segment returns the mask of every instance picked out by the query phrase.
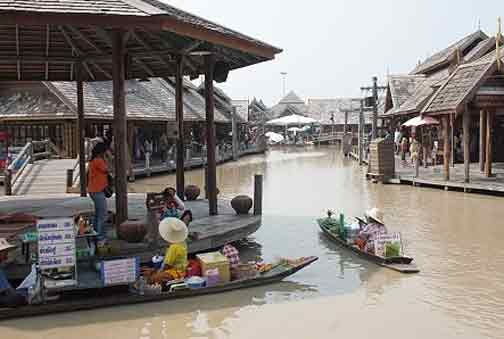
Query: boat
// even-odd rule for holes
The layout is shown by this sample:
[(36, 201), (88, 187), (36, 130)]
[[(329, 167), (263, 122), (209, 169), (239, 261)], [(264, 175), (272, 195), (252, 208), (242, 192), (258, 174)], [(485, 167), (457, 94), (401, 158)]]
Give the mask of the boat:
[(318, 219), (317, 222), (323, 233), (332, 241), (342, 247), (347, 249), (364, 259), (386, 268), (402, 273), (408, 274), (419, 273), (419, 269), (413, 261), (413, 258), (405, 256), (387, 258), (379, 256), (362, 251), (356, 246), (352, 244), (349, 244), (339, 236), (340, 235), (323, 224), (324, 219)]
[(101, 308), (152, 302), (158, 302), (176, 299), (195, 297), (205, 295), (214, 294), (277, 283), (303, 269), (319, 259), (313, 256), (311, 257), (301, 258), (294, 263), (274, 266), (272, 269), (264, 273), (260, 273), (254, 277), (246, 279), (238, 280), (210, 287), (206, 287), (197, 289), (183, 289), (155, 294), (146, 294), (142, 295), (130, 292), (126, 289), (112, 293), (112, 290), (103, 289), (101, 290), (91, 290), (86, 293), (80, 293), (76, 295), (69, 294), (66, 298), (60, 298), (60, 300), (38, 305), (29, 305), (16, 308), (0, 308), (0, 320), (28, 317)]

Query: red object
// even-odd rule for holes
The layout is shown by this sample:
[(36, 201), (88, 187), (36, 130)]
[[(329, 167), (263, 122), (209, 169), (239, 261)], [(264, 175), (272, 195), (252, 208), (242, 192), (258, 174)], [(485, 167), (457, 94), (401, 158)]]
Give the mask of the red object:
[(188, 263), (187, 272), (186, 277), (198, 276), (202, 276), (202, 271), (200, 263), (196, 260), (189, 260)]
[(9, 158), (8, 160), (9, 154), (9, 142), (8, 133), (6, 132), (0, 132), (0, 169), (1, 171), (5, 170), (8, 166), (9, 164)]

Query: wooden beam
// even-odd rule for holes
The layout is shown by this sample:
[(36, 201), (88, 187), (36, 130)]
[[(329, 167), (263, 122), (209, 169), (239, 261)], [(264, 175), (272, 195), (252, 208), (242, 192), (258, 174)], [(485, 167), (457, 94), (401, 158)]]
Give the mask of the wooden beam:
[(146, 72), (149, 77), (155, 77), (155, 74), (150, 67), (145, 64), (141, 59), (137, 58), (133, 58), (134, 60), (139, 66), (141, 68)]
[[(150, 32), (150, 34), (154, 36), (161, 41), (162, 45), (163, 45), (163, 49), (170, 50), (177, 52), (179, 53), (177, 54), (181, 54), (181, 50), (179, 49), (174, 48), (164, 37), (161, 33)], [(191, 58), (186, 58), (185, 61), (186, 66), (190, 68), (192, 72), (197, 72), (198, 68), (190, 59)]]
[(463, 114), (463, 133), (464, 155), (464, 179), (465, 183), (470, 183), (470, 137), (471, 139), (470, 132), (470, 128), (471, 118), (469, 108), (468, 110), (467, 106)]
[[(80, 49), (80, 48), (76, 46), (69, 35), (61, 25), (57, 28), (59, 29), (68, 45), (72, 48), (75, 53), (79, 56), (83, 55), (83, 53)], [(94, 75), (87, 64), (84, 61), (82, 64), (84, 68), (89, 75), (92, 80), (96, 80)]]
[(182, 54), (187, 54), (193, 51), (204, 43), (203, 41), (197, 41), (193, 42), (186, 47), (185, 46), (182, 50)]
[(183, 100), (183, 93), (184, 89), (183, 84), (183, 77), (184, 57), (178, 57), (177, 64), (177, 70), (175, 79), (176, 101), (175, 100), (176, 108), (176, 116), (178, 131), (176, 147), (177, 151), (176, 166), (176, 188), (178, 196), (182, 199), (184, 199), (185, 176), (184, 171), (184, 123)]
[(479, 158), (480, 170), (483, 174), (485, 172), (486, 150), (486, 111), (482, 110), (480, 112), (480, 130), (479, 151)]
[(442, 118), (443, 124), (443, 135), (444, 143), (443, 150), (444, 180), (449, 182), (450, 178), (450, 155), (451, 151), (450, 138), (450, 119), (448, 115), (446, 115)]
[(103, 50), (100, 48), (88, 38), (79, 30), (72, 26), (65, 26), (66, 28), (76, 35), (82, 40), (94, 49), (101, 54), (103, 54)]
[(487, 177), (491, 177), (492, 175), (493, 149), (492, 151), (493, 121), (493, 112), (488, 111), (486, 115), (486, 153), (485, 170), (485, 174)]
[[(45, 56), (48, 57), (49, 57), (50, 42), (50, 25), (46, 25), (46, 49)], [(45, 66), (45, 79), (48, 80), (49, 78), (49, 63), (50, 62), (46, 61)]]
[[(20, 54), (20, 48), (19, 29), (19, 25), (16, 24), (16, 54), (19, 59)], [(17, 74), (18, 80), (21, 80), (21, 61), (18, 59), (16, 62), (17, 66)]]
[[(142, 38), (134, 31), (133, 32), (132, 30), (131, 35), (144, 49), (148, 50), (148, 55), (145, 56), (152, 56), (154, 55), (162, 62), (172, 71), (177, 71), (176, 69), (174, 70), (173, 65), (164, 58), (167, 56), (172, 57), (172, 55), (165, 52), (164, 55), (158, 54), (156, 56), (156, 52), (153, 47)], [(140, 55), (134, 55), (134, 57), (140, 57)]]
[(213, 79), (215, 63), (215, 56), (212, 54), (204, 57), (205, 63), (205, 101), (206, 111), (207, 143), (207, 162), (208, 166), (207, 185), (209, 205), (209, 215), (218, 215), (217, 198), (216, 167), (216, 138), (214, 118), (214, 107), (215, 105)]
[(79, 151), (79, 163), (80, 185), (80, 192), (82, 197), (86, 197), (87, 193), (86, 161), (85, 146), (85, 128), (84, 105), (84, 94), (83, 83), (82, 79), (83, 67), (77, 63), (77, 104), (78, 124), (77, 128)]
[(128, 198), (127, 175), (127, 126), (125, 96), (125, 50), (123, 44), (123, 33), (120, 31), (114, 31), (112, 35), (113, 78), (113, 93), (114, 123), (113, 127), (115, 154), (115, 180), (116, 214), (116, 227), (128, 219)]

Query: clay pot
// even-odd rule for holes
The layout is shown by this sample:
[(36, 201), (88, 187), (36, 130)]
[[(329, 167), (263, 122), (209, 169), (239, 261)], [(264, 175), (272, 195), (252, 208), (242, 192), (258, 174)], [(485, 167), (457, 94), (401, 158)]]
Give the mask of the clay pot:
[(189, 185), (185, 187), (185, 196), (188, 201), (193, 201), (197, 200), (201, 192), (200, 188), (198, 186), (194, 185)]
[(144, 222), (136, 220), (129, 220), (124, 222), (119, 226), (117, 230), (117, 234), (119, 239), (124, 240), (130, 243), (137, 243), (142, 242), (145, 237), (147, 233), (147, 229)]
[(253, 201), (250, 197), (242, 195), (241, 195), (232, 199), (231, 204), (232, 207), (238, 215), (243, 215), (248, 214), (253, 205)]

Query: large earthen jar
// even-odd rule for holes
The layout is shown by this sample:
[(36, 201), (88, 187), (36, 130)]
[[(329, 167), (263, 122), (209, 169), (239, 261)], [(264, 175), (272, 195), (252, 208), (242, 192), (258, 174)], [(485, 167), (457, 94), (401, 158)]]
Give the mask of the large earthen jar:
[(194, 185), (189, 185), (185, 187), (185, 196), (188, 201), (193, 201), (197, 200), (201, 192), (200, 188), (198, 186)]
[(244, 195), (240, 195), (232, 199), (231, 204), (232, 207), (238, 215), (243, 215), (248, 214), (253, 204), (253, 200), (249, 197)]
[(147, 233), (147, 229), (145, 224), (143, 221), (135, 220), (129, 220), (124, 222), (119, 226), (117, 230), (117, 234), (119, 239), (124, 240), (130, 243), (137, 243), (142, 242), (145, 237)]

